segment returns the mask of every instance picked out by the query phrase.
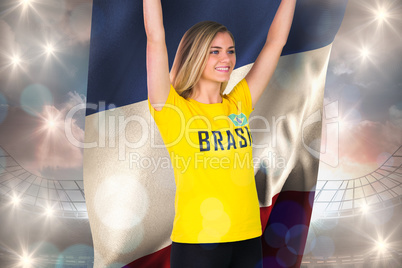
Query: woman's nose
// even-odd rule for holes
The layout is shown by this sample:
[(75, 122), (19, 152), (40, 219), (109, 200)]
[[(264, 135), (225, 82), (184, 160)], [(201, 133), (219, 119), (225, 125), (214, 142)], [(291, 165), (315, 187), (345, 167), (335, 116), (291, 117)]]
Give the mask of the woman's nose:
[(220, 62), (229, 62), (230, 59), (228, 54), (224, 53), (221, 54)]

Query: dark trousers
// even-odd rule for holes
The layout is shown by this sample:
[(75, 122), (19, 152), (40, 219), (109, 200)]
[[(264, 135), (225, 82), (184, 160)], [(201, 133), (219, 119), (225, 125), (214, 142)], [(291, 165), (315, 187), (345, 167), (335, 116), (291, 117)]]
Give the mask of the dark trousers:
[(179, 243), (173, 242), (171, 249), (171, 268), (262, 268), (262, 252), (261, 237), (241, 241), (221, 243), (201, 244), (197, 244)]

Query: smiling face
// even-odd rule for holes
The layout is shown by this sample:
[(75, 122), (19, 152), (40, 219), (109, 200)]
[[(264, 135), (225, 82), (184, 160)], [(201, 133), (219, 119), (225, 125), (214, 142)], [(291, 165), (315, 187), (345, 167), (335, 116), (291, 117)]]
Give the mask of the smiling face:
[(233, 40), (228, 32), (218, 32), (211, 43), (209, 54), (205, 68), (202, 73), (200, 80), (218, 82), (226, 82), (229, 80), (231, 72), (233, 71), (236, 62), (236, 58), (234, 44)]

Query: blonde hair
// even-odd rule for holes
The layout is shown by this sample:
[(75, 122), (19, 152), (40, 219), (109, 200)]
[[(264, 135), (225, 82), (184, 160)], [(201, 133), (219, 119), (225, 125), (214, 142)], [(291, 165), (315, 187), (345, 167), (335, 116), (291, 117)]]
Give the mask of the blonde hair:
[[(218, 32), (228, 32), (234, 43), (234, 39), (232, 35), (225, 26), (219, 23), (211, 21), (204, 21), (198, 23), (193, 26), (184, 34), (178, 47), (171, 71), (170, 76), (172, 85), (181, 96), (187, 99), (191, 96), (193, 88), (198, 82), (206, 65), (208, 59), (210, 47), (213, 40)], [(228, 83), (224, 81), (221, 85), (220, 94), (222, 95)]]

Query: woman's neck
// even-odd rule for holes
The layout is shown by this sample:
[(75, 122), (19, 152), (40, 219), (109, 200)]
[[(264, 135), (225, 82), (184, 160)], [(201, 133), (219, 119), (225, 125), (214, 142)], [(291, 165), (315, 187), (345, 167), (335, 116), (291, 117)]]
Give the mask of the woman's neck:
[(199, 102), (207, 104), (222, 103), (222, 97), (220, 93), (221, 84), (220, 82), (206, 81), (200, 80), (194, 87), (191, 95), (190, 98), (195, 100)]

